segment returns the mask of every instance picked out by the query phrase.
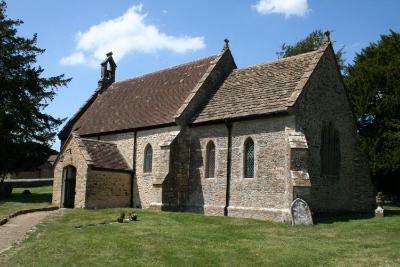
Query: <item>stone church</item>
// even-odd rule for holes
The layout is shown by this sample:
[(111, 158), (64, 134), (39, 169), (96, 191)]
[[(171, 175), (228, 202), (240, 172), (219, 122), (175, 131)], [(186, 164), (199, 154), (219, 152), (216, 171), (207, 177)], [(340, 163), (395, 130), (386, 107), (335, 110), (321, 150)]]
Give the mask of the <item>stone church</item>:
[(101, 64), (101, 78), (94, 93), (66, 124), (59, 134), (62, 146), (54, 168), (53, 204), (63, 207), (94, 208), (125, 207), (150, 208), (198, 212), (210, 215), (241, 216), (287, 222), (291, 221), (290, 205), (296, 197), (305, 200), (313, 213), (326, 212), (368, 212), (374, 209), (374, 192), (365, 158), (358, 148), (355, 122), (329, 38), (326, 34), (319, 50), (238, 69), (226, 39), (223, 50), (218, 54), (123, 81), (115, 82), (116, 65), (110, 52)]

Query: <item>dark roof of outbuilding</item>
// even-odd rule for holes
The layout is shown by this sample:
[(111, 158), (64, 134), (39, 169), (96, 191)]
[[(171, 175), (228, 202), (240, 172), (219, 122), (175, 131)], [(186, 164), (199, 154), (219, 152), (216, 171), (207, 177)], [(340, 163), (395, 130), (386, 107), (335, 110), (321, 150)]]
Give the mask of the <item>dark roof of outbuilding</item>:
[(95, 93), (93, 99), (89, 100), (88, 106), (79, 112), (67, 124), (61, 132), (68, 130), (69, 125), (73, 123), (72, 131), (76, 131), (81, 135), (85, 135), (131, 129), (168, 124), (174, 122), (174, 116), (196, 85), (207, 71), (218, 55), (214, 55), (184, 64), (179, 65), (142, 76), (114, 83), (102, 93)]
[(124, 170), (129, 171), (131, 170), (124, 158), (119, 151), (116, 144), (103, 141), (99, 141), (90, 139), (80, 138), (80, 140), (83, 144), (86, 150), (90, 157), (92, 163), (94, 167), (102, 169), (113, 170)]
[(251, 116), (268, 114), (282, 111), (286, 111), (288, 107), (292, 106), (301, 92), (328, 45), (328, 43), (318, 50), (311, 52), (285, 58), (270, 62), (259, 64), (244, 68), (234, 70), (228, 77), (214, 95), (210, 96), (207, 102), (202, 108), (198, 115), (193, 119), (193, 123), (199, 123), (246, 117)]
[(48, 162), (53, 165), (53, 164), (57, 158), (58, 154), (54, 154), (56, 155), (50, 155), (47, 160), (47, 162)]

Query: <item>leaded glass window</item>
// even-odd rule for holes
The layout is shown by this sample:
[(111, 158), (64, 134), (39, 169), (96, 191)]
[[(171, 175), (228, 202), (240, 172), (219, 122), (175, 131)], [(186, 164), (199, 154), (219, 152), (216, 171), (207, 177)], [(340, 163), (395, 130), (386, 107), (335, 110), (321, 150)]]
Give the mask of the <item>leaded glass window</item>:
[(148, 144), (145, 149), (144, 156), (144, 172), (147, 173), (151, 173), (152, 171), (152, 148), (150, 144)]
[(322, 176), (338, 176), (340, 168), (340, 145), (339, 134), (337, 130), (334, 126), (332, 122), (328, 123), (324, 122), (322, 127), (321, 136), (321, 147), (320, 151), (321, 161), (321, 172)]
[(206, 178), (213, 178), (215, 175), (215, 146), (213, 142), (211, 141), (210, 141), (207, 146), (206, 151)]
[(245, 178), (253, 178), (254, 176), (254, 143), (252, 139), (250, 138), (248, 138), (245, 143), (244, 148), (244, 173)]

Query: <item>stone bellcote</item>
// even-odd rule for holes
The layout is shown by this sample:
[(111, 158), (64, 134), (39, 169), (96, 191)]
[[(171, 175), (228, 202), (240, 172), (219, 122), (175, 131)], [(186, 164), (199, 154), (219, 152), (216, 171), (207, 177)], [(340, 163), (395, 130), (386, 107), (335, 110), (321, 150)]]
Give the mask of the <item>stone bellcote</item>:
[(104, 89), (111, 85), (115, 80), (115, 73), (117, 65), (116, 64), (112, 56), (113, 54), (114, 53), (110, 52), (106, 54), (106, 58), (101, 64), (101, 77), (98, 83), (98, 85), (100, 89)]
[(323, 33), (322, 44), (322, 45), (326, 45), (330, 43), (330, 31), (326, 31)]

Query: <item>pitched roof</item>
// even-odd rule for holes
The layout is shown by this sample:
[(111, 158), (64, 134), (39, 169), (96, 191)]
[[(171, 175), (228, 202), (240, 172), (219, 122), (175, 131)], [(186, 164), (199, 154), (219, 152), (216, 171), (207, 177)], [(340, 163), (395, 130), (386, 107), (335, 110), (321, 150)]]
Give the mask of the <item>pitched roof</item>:
[(59, 134), (65, 134), (69, 131), (68, 126), (73, 123), (72, 131), (77, 131), (80, 135), (84, 135), (130, 129), (174, 123), (174, 116), (196, 85), (207, 71), (218, 55), (214, 55), (184, 64), (162, 70), (124, 81), (114, 83), (102, 93), (96, 93), (91, 97), (95, 98), (88, 101), (88, 107), (85, 107), (75, 115)]
[(208, 101), (193, 120), (193, 123), (198, 123), (245, 117), (255, 115), (262, 115), (286, 110), (294, 104), (308, 80), (318, 62), (328, 45), (324, 45), (319, 50), (281, 59), (271, 62), (263, 63), (240, 69), (234, 70), (228, 77), (214, 95), (210, 96)]
[(124, 170), (128, 171), (131, 170), (123, 157), (119, 151), (116, 144), (103, 141), (94, 140), (90, 139), (80, 138), (80, 140), (84, 146), (91, 160), (92, 165), (97, 168), (115, 170)]
[(56, 155), (50, 155), (47, 160), (47, 162), (49, 162), (52, 166), (57, 158), (58, 154), (54, 154)]

